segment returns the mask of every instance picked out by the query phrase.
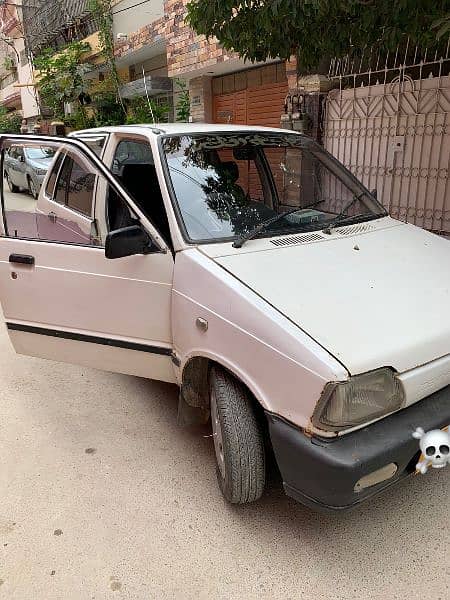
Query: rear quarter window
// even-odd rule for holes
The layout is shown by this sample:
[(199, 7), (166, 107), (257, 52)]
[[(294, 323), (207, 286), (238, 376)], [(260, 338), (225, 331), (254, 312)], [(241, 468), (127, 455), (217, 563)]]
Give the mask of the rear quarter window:
[(101, 157), (102, 153), (104, 147), (106, 142), (107, 136), (84, 137), (78, 136), (73, 136), (77, 139), (81, 141), (87, 145), (98, 157)]

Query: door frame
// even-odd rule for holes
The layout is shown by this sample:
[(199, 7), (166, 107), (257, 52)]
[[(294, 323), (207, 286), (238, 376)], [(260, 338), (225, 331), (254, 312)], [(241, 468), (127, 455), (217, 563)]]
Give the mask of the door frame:
[[(10, 140), (14, 142), (35, 143), (43, 143), (63, 144), (74, 147), (83, 154), (89, 160), (93, 163), (96, 168), (119, 195), (124, 199), (135, 214), (138, 220), (147, 231), (161, 252), (165, 252), (169, 251), (167, 245), (149, 220), (140, 209), (126, 190), (116, 178), (112, 174), (109, 169), (93, 151), (82, 141), (74, 137), (64, 137), (32, 135), (0, 134), (0, 151), (1, 155), (0, 164), (0, 172), (4, 172), (4, 154), (3, 150), (5, 142)], [(2, 217), (0, 221), (0, 235), (6, 235), (3, 177), (0, 183), (0, 209)], [(43, 185), (47, 182), (45, 178)]]

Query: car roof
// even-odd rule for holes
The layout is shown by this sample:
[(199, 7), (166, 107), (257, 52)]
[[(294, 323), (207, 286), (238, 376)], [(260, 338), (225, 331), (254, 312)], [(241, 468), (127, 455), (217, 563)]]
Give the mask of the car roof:
[(127, 125), (102, 127), (82, 130), (68, 134), (75, 137), (86, 135), (96, 135), (108, 133), (147, 133), (151, 132), (156, 135), (162, 135), (166, 134), (173, 135), (202, 133), (233, 132), (262, 132), (297, 133), (290, 130), (258, 126), (220, 124), (199, 123), (159, 123), (155, 124), (147, 124)]

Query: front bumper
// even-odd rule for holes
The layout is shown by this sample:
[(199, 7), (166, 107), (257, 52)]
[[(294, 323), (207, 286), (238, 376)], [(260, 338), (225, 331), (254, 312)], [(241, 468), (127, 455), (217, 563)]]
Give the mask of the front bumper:
[[(450, 425), (450, 385), (441, 390), (407, 408), (382, 419), (364, 428), (337, 438), (329, 439), (308, 437), (297, 427), (278, 416), (267, 413), (271, 440), (285, 490), (288, 495), (313, 508), (326, 511), (333, 511), (349, 509), (414, 472), (420, 453), (417, 440), (412, 437), (412, 433), (418, 426), (427, 431)], [(382, 482), (355, 492), (355, 484), (363, 477), (393, 462), (398, 467), (394, 476)]]

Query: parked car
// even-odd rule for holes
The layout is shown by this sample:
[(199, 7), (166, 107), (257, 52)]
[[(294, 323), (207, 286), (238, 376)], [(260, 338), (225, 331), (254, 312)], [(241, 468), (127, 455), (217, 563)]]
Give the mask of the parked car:
[(310, 138), (287, 130), (226, 125), (166, 124), (101, 128), (79, 132), (68, 138), (2, 136), (2, 147), (53, 147), (55, 155), (40, 192), (35, 211), (23, 210), (10, 198), (4, 198), (0, 243), (0, 298), (10, 338), (16, 352), (175, 383), (180, 387), (179, 418), (183, 424), (211, 420), (219, 486), (228, 502), (245, 503), (259, 499), (265, 487), (266, 456), (273, 451), (287, 494), (308, 505), (325, 510), (348, 509), (413, 473), (421, 450), (411, 433), (419, 426), (426, 431), (450, 424), (450, 242), (412, 225), (392, 219), (374, 196), (341, 164)]
[(40, 189), (53, 157), (54, 152), (51, 148), (41, 147), (31, 147), (11, 146), (8, 152), (5, 153), (4, 162), (4, 175), (10, 191), (16, 193), (25, 188), (33, 198), (37, 199)]

